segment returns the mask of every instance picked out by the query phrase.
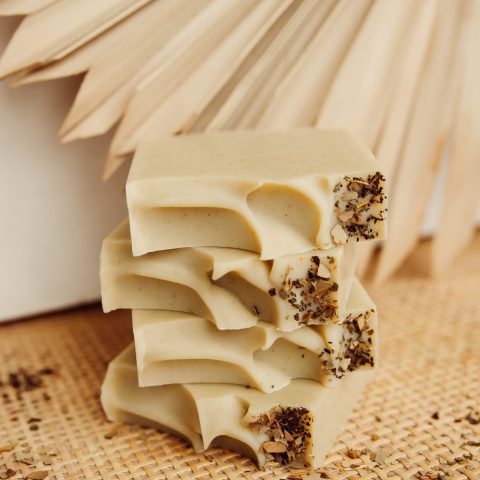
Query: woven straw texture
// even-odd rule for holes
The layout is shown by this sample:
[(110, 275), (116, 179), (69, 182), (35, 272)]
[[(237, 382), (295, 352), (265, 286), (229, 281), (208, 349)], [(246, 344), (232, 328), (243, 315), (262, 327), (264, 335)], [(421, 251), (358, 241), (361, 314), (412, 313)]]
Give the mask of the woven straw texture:
[[(373, 479), (381, 478), (460, 479), (479, 480), (480, 473), (480, 235), (445, 278), (427, 279), (426, 270), (429, 244), (423, 243), (402, 273), (380, 288), (370, 289), (381, 314), (381, 364), (376, 377), (332, 449), (323, 469), (310, 478), (350, 478)], [(116, 430), (105, 419), (99, 403), (99, 391), (108, 361), (132, 339), (128, 312), (103, 315), (97, 306), (76, 311), (0, 326), (0, 478), (30, 478), (81, 479), (188, 479), (221, 480), (286, 478), (290, 475), (303, 476), (301, 472), (281, 468), (268, 472), (258, 471), (251, 461), (237, 454), (214, 449), (198, 455), (182, 441), (173, 436), (134, 426), (122, 426)]]

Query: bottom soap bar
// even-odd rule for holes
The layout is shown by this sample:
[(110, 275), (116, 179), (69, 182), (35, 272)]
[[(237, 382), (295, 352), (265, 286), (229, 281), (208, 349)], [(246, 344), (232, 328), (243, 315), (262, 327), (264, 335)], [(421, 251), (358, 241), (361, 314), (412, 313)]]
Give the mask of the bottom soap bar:
[(372, 376), (372, 371), (356, 371), (328, 388), (312, 380), (295, 380), (282, 390), (266, 394), (252, 388), (229, 384), (180, 384), (155, 387), (138, 387), (134, 348), (132, 344), (110, 363), (102, 388), (101, 399), (105, 411), (109, 420), (151, 426), (176, 434), (188, 440), (196, 451), (202, 451), (213, 445), (235, 450), (252, 457), (262, 467), (272, 467), (278, 465), (291, 465), (300, 468), (318, 468), (321, 464), (335, 438), (344, 425), (363, 389)]

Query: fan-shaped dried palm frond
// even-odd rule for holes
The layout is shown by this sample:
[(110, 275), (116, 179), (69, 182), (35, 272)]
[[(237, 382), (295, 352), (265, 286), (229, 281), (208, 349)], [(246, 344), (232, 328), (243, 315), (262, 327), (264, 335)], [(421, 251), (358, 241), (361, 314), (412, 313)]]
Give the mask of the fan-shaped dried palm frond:
[[(84, 80), (59, 134), (63, 142), (102, 134), (117, 124), (104, 170), (107, 179), (135, 151), (139, 143), (163, 136), (220, 129), (250, 128), (273, 129), (301, 126), (341, 126), (354, 132), (370, 145), (385, 166), (391, 189), (390, 233), (380, 255), (375, 277), (379, 281), (391, 274), (411, 252), (419, 238), (440, 161), (448, 144), (449, 151), (443, 211), (432, 251), (435, 270), (440, 272), (464, 247), (474, 230), (480, 187), (480, 99), (477, 85), (480, 81), (480, 59), (475, 49), (480, 41), (480, 4), (474, 0), (259, 0), (83, 0), (1, 0), (0, 15), (26, 15), (0, 60), (0, 76), (16, 74), (14, 86), (85, 73)], [(360, 271), (364, 271), (375, 245), (361, 245)]]

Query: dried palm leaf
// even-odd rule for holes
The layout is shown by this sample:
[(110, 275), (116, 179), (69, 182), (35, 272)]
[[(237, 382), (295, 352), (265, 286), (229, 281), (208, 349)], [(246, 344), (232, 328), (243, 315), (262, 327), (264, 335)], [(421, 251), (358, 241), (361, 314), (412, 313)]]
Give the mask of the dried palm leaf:
[(445, 196), (438, 228), (433, 241), (433, 270), (437, 273), (444, 272), (455, 258), (468, 243), (474, 232), (476, 224), (477, 202), (480, 189), (480, 59), (477, 46), (480, 45), (480, 2), (472, 0), (466, 0), (462, 29), (461, 48), (457, 49), (460, 55), (460, 92), (459, 103), (453, 127), (452, 148), (448, 161)]
[[(393, 179), (406, 133), (411, 112), (414, 106), (416, 92), (418, 88), (420, 76), (434, 26), (438, 5), (437, 0), (422, 2), (412, 24), (412, 28), (408, 37), (403, 43), (404, 49), (399, 60), (401, 67), (394, 85), (394, 94), (388, 108), (387, 115), (377, 144), (374, 148), (376, 156), (381, 160), (387, 180)], [(361, 276), (365, 273), (368, 266), (373, 252), (378, 245), (374, 242), (367, 242), (358, 245), (357, 266), (357, 271)]]
[(335, 74), (353, 41), (372, 4), (372, 0), (359, 0), (355, 2), (348, 0), (340, 0), (296, 63), (290, 72), (279, 85), (271, 101), (256, 124), (258, 128), (283, 128), (313, 125), (325, 94), (328, 90)]
[(378, 267), (375, 273), (375, 282), (381, 282), (398, 268), (412, 250), (420, 237), (420, 230), (432, 189), (436, 172), (443, 152), (453, 114), (456, 91), (457, 69), (453, 68), (459, 36), (460, 15), (456, 3), (445, 0), (441, 0), (434, 33), (422, 75), (419, 91), (394, 180), (390, 186), (391, 190), (389, 212), (389, 238), (381, 252)]
[(256, 4), (243, 19), (233, 26), (221, 42), (207, 54), (205, 59), (183, 82), (179, 82), (176, 89), (164, 98), (158, 99), (156, 93), (161, 86), (157, 85), (159, 77), (155, 77), (137, 88), (114, 137), (107, 166), (113, 165), (113, 159), (125, 152), (132, 152), (141, 141), (148, 141), (166, 135), (171, 135), (181, 130), (199, 110), (204, 94), (207, 98), (209, 93), (215, 91), (221, 77), (235, 62), (251, 39), (267, 25), (269, 21), (274, 21), (284, 8), (279, 0), (269, 0)]
[(4, 77), (18, 71), (61, 59), (125, 18), (146, 4), (151, 0), (103, 0), (99, 2), (95, 0), (82, 0), (81, 6), (74, 0), (58, 0), (26, 17), (15, 32), (0, 61), (0, 77)]

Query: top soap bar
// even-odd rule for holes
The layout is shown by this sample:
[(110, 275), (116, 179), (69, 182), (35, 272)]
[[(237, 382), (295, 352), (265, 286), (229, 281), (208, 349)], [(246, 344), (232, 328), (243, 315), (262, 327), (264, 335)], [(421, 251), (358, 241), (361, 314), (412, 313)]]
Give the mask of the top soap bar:
[(323, 249), (355, 241), (383, 238), (385, 230), (386, 202), (384, 179), (379, 165), (367, 147), (343, 130), (296, 129), (278, 132), (234, 131), (174, 137), (141, 146), (134, 157), (127, 184), (127, 201), (129, 210), (133, 255), (139, 255), (154, 251), (191, 246), (214, 246), (240, 248), (260, 253), (262, 260), (318, 248)]

